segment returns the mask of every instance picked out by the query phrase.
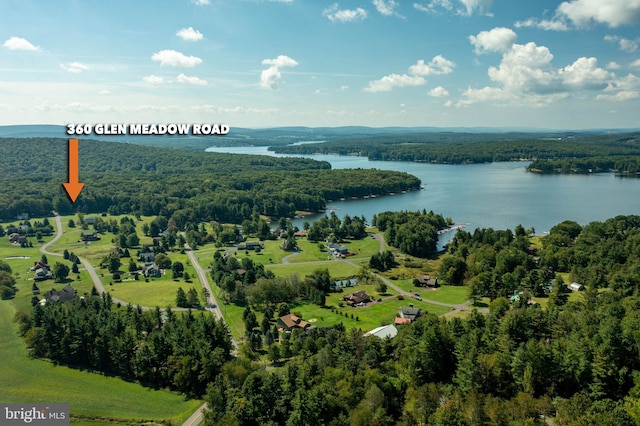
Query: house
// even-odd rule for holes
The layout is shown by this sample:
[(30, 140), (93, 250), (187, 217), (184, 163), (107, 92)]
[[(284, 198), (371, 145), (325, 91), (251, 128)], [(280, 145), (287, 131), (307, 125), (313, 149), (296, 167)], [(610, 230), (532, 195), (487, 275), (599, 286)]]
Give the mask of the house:
[(415, 278), (414, 277), (413, 283), (415, 286), (422, 287), (427, 287), (434, 288), (438, 286), (438, 279), (429, 275), (422, 275), (422, 276)]
[(584, 287), (583, 285), (576, 282), (572, 282), (569, 286), (569, 289), (572, 291), (581, 291), (585, 288)]
[(332, 243), (328, 243), (329, 250), (331, 255), (335, 257), (343, 257), (348, 255), (349, 251), (347, 247), (339, 244)]
[(331, 290), (342, 289), (348, 287), (352, 287), (358, 284), (358, 282), (356, 278), (350, 278), (352, 279), (338, 280), (336, 281), (330, 286)]
[(410, 307), (401, 307), (399, 312), (400, 318), (407, 319), (411, 322), (415, 321), (416, 319), (420, 317), (421, 313), (421, 309), (413, 307), (413, 305), (408, 306)]
[(374, 329), (366, 333), (364, 336), (375, 336), (381, 339), (392, 338), (396, 336), (398, 332), (397, 328), (393, 325), (389, 324), (391, 325), (382, 326)]
[(21, 245), (27, 242), (27, 238), (25, 235), (21, 235), (17, 233), (13, 233), (8, 236), (10, 244), (14, 244)]
[(76, 290), (71, 287), (68, 283), (62, 290), (58, 291), (53, 289), (49, 291), (45, 294), (45, 300), (49, 303), (56, 303), (69, 301), (73, 300), (76, 296)]
[(46, 267), (39, 268), (35, 270), (34, 279), (34, 281), (38, 282), (39, 281), (43, 281), (52, 278), (52, 274), (50, 270), (45, 266)]
[(411, 324), (411, 320), (409, 318), (405, 318), (397, 317), (396, 316), (394, 324), (397, 325)]
[(292, 331), (294, 329), (307, 329), (311, 325), (305, 321), (293, 314), (289, 314), (281, 317), (277, 320), (278, 327), (282, 329), (283, 331), (288, 332)]
[(81, 237), (81, 241), (85, 242), (94, 241), (100, 240), (100, 236), (95, 232), (90, 232), (92, 233), (83, 233)]
[(152, 265), (146, 266), (144, 267), (142, 272), (145, 277), (150, 278), (157, 278), (162, 276), (162, 273), (160, 269), (157, 265), (153, 264)]
[(243, 244), (238, 245), (238, 250), (251, 250), (262, 249), (265, 247), (258, 241), (247, 241)]
[(343, 300), (347, 302), (347, 305), (352, 306), (364, 306), (364, 304), (371, 302), (371, 298), (366, 292), (361, 290), (357, 292), (350, 295), (344, 297)]
[(150, 252), (146, 252), (144, 253), (140, 253), (138, 257), (139, 260), (144, 262), (147, 263), (151, 263), (155, 261), (155, 253)]

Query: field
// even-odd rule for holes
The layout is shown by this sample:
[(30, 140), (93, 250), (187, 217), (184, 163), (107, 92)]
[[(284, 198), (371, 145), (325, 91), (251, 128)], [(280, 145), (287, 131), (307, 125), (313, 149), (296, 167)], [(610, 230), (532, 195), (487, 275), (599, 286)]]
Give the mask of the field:
[(0, 400), (4, 402), (37, 402), (66, 403), (70, 404), (72, 424), (88, 424), (87, 418), (93, 418), (92, 424), (108, 424), (112, 418), (118, 421), (127, 420), (140, 423), (144, 420), (159, 424), (166, 419), (174, 424), (181, 424), (202, 402), (197, 400), (187, 400), (182, 396), (164, 391), (157, 391), (115, 378), (54, 365), (46, 361), (30, 358), (12, 320), (15, 310), (11, 301), (0, 301), (0, 357), (3, 361), (0, 367), (2, 378), (0, 382)]

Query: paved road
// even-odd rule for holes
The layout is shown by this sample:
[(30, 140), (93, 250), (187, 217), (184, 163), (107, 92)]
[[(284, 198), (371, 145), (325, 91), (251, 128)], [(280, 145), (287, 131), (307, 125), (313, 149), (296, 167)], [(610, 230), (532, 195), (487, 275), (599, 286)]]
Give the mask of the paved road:
[(205, 403), (197, 409), (185, 422), (183, 422), (182, 426), (195, 426), (200, 424), (204, 419), (204, 411), (208, 405)]

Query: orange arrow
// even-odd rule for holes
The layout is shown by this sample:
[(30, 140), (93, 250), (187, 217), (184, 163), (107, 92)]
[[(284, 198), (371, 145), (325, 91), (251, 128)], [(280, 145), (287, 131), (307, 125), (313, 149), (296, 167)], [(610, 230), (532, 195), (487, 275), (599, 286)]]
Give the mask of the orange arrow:
[(78, 139), (68, 139), (68, 183), (62, 183), (72, 203), (75, 203), (76, 200), (84, 186), (84, 183), (79, 183), (79, 170)]

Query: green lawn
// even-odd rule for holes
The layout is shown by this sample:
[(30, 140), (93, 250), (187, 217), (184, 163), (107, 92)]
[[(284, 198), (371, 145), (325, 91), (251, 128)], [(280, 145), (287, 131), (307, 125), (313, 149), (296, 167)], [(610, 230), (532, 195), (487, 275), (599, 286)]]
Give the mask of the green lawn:
[(426, 290), (420, 289), (419, 293), (422, 298), (426, 300), (430, 300), (443, 303), (452, 304), (461, 304), (469, 300), (468, 293), (468, 288), (463, 286), (442, 286), (432, 290)]
[(359, 271), (348, 263), (337, 261), (321, 261), (317, 262), (300, 264), (302, 263), (272, 265), (266, 265), (266, 269), (273, 271), (276, 276), (285, 277), (295, 275), (302, 277), (311, 273), (317, 269), (328, 269), (332, 278), (342, 278), (351, 277)]
[[(4, 402), (26, 403), (32, 402), (70, 403), (71, 424), (109, 424), (111, 419), (139, 424), (144, 420), (146, 424), (160, 424), (164, 421), (170, 421), (174, 424), (180, 424), (202, 404), (197, 400), (185, 400), (184, 396), (177, 395), (169, 392), (152, 390), (133, 383), (126, 382), (119, 379), (58, 366), (42, 360), (30, 358), (12, 320), (15, 310), (11, 301), (0, 301), (0, 377), (0, 400)], [(85, 418), (94, 418), (90, 422)]]

